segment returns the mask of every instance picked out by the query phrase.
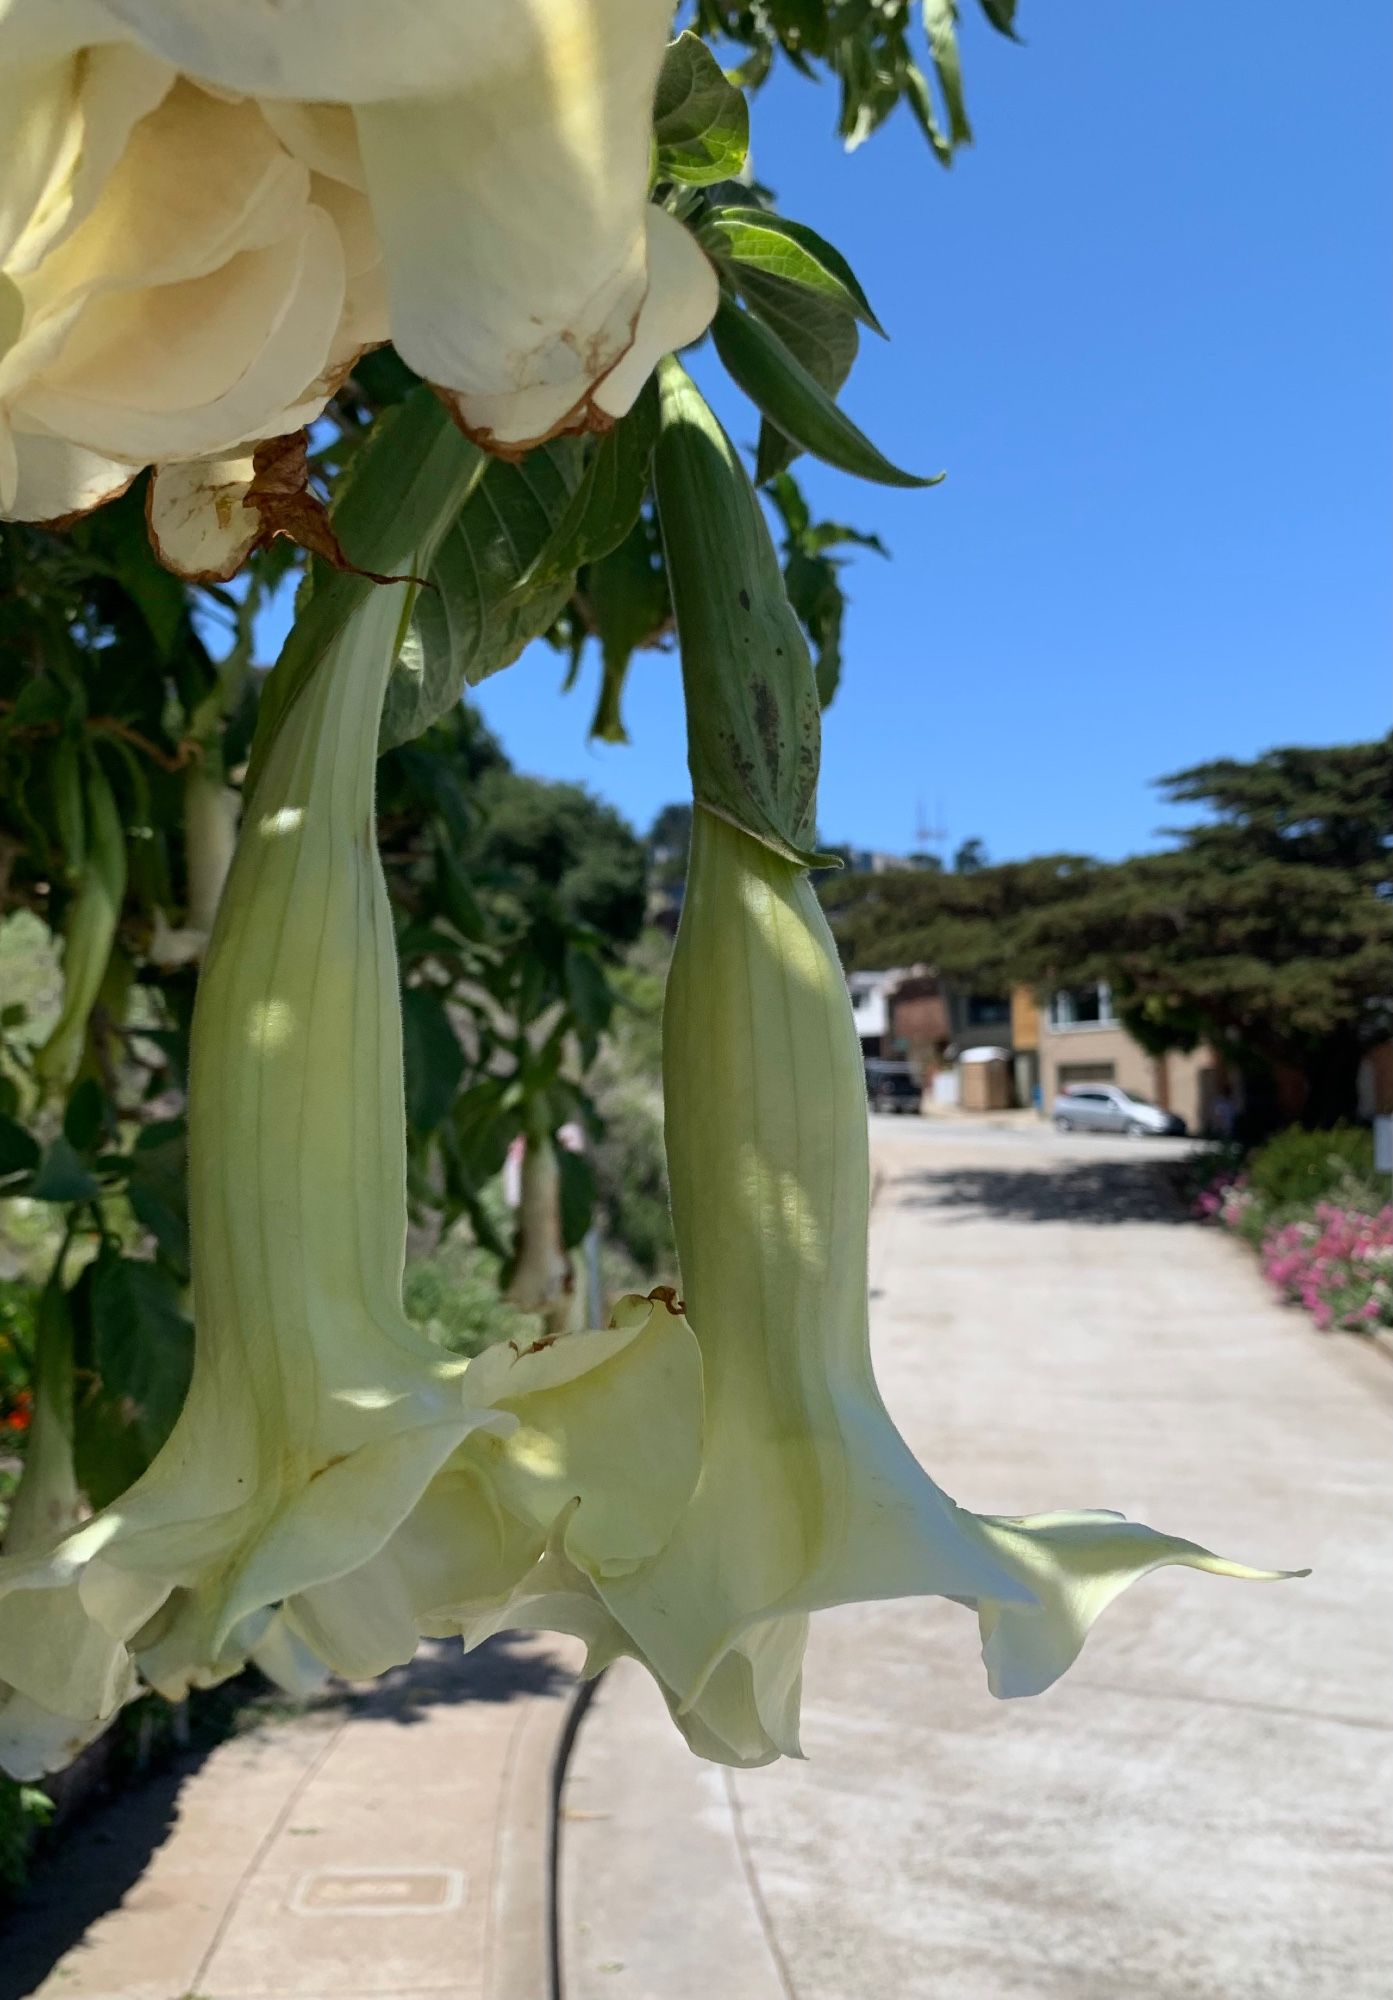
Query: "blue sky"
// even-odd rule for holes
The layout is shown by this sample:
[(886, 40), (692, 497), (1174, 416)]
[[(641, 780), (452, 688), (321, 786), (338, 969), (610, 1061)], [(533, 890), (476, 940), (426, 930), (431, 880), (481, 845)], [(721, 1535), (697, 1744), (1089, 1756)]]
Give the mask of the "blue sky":
[[(964, 63), (977, 143), (945, 174), (903, 112), (852, 157), (835, 141), (832, 89), (782, 77), (754, 101), (755, 167), (789, 214), (813, 224), (850, 256), (892, 341), (866, 337), (843, 403), (900, 464), (950, 475), (932, 492), (894, 492), (800, 461), (815, 507), (882, 535), (894, 560), (854, 560), (843, 687), (825, 722), (823, 837), (903, 852), (915, 846), (920, 809), (955, 842), (978, 834), (996, 859), (1061, 847), (1114, 856), (1149, 845), (1166, 814), (1148, 781), (1189, 762), (1292, 742), (1341, 742), (1378, 733), (1389, 725), (1389, 565), (1389, 9), (1149, 0), (1086, 6), (1022, 0), (1023, 48), (1007, 44), (964, 8)], [(677, 661), (641, 655), (630, 678), (627, 750), (585, 742), (599, 662), (566, 699), (556, 656), (537, 646), (477, 698), (520, 769), (584, 782), (641, 825), (686, 787)], [(717, 401), (737, 441), (755, 438), (750, 407), (729, 389)]]

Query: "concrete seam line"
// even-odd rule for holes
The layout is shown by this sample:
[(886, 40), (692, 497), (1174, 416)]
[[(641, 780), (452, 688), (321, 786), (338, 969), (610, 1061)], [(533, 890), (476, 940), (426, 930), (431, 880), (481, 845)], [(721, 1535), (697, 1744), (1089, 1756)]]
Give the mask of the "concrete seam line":
[(728, 1767), (723, 1767), (722, 1776), (732, 1819), (736, 1850), (758, 1924), (782, 1991), (787, 2000), (799, 2000), (791, 1969), (776, 1936), (771, 1913), (759, 1882), (745, 1826), (742, 1807), (735, 1781), (735, 1773)]
[(243, 1895), (276, 1841), (306, 1789), (322, 1768), (345, 1732), (349, 1718), (345, 1716), (332, 1731), (321, 1751), (300, 1774), (244, 1869), (219, 1919), (212, 1938), (197, 1968), (191, 1990), (195, 1993), (201, 1991), (205, 1977), (226, 1935)]
[(564, 1978), (561, 1919), (560, 1851), (561, 1846), (562, 1800), (568, 1767), (582, 1722), (607, 1673), (607, 1667), (592, 1678), (578, 1683), (569, 1701), (566, 1717), (559, 1735), (553, 1761), (550, 1806), (550, 1825), (548, 1845), (548, 1879), (546, 1899), (550, 1982), (549, 2000), (564, 2000)]

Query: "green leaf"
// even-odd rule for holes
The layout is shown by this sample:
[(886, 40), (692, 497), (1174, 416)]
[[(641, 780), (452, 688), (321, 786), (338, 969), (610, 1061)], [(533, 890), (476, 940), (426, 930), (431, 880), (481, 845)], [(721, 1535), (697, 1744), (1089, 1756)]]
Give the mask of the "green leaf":
[(602, 686), (590, 732), (593, 738), (613, 743), (628, 743), (621, 711), (622, 692), (633, 651), (652, 640), (670, 616), (666, 577), (653, 523), (640, 516), (627, 537), (603, 559), (589, 567), (584, 581), (592, 631), (601, 643), (603, 662)]
[(604, 436), (591, 454), (584, 473), (556, 527), (514, 589), (527, 593), (572, 579), (581, 566), (601, 559), (624, 540), (636, 521), (647, 489), (658, 424), (657, 386), (650, 377), (630, 411)]
[(556, 1151), (558, 1169), (560, 1225), (563, 1248), (569, 1250), (578, 1245), (586, 1235), (594, 1212), (596, 1185), (594, 1170), (586, 1156), (565, 1146), (557, 1146)]
[(937, 484), (939, 480), (910, 474), (887, 460), (841, 410), (817, 380), (762, 320), (723, 300), (712, 328), (717, 351), (731, 376), (778, 429), (799, 446), (840, 469), (883, 485), (916, 488)]
[[(739, 290), (751, 310), (772, 330), (830, 396), (835, 397), (846, 380), (858, 352), (859, 336), (856, 321), (844, 306), (772, 274), (743, 268), (738, 274)], [(761, 484), (783, 471), (798, 454), (798, 446), (767, 420), (761, 425), (755, 478)]]
[(189, 1268), (186, 1173), (186, 1140), (182, 1122), (170, 1121), (141, 1132), (130, 1160), (126, 1193), (139, 1224), (153, 1236), (162, 1254), (177, 1272), (186, 1276)]
[(979, 0), (984, 12), (991, 25), (1008, 38), (1019, 41), (1014, 24), (1017, 0)]
[(794, 862), (810, 864), (815, 833), (815, 796), (820, 744), (819, 710), (806, 641), (786, 597), (767, 522), (744, 467), (716, 418), (678, 362), (671, 356), (659, 365), (662, 425), (655, 461), (656, 492), (680, 647), (688, 724), (688, 754), (695, 800)]
[(46, 1150), (29, 1192), (32, 1199), (63, 1203), (93, 1199), (100, 1191), (99, 1183), (65, 1136), (59, 1136), (52, 1141)]
[(571, 577), (540, 576), (535, 588), (517, 587), (547, 545), (579, 482), (578, 454), (572, 442), (561, 440), (536, 448), (519, 461), (493, 460), (441, 542), (429, 571), (429, 585), (415, 599), (410, 640), (387, 688), (379, 745), (385, 751), (415, 736), (455, 705), (466, 685), (474, 685), (513, 662), (527, 643), (551, 625), (570, 593)]
[(571, 1012), (582, 1029), (593, 1039), (607, 1027), (613, 1011), (614, 997), (601, 965), (593, 952), (572, 944), (566, 948), (564, 960), (564, 979)]
[(941, 90), (949, 122), (947, 141), (949, 153), (959, 144), (971, 144), (972, 132), (965, 108), (960, 60), (956, 37), (957, 9), (956, 0), (923, 0), (923, 13), (935, 74)]
[(77, 1153), (90, 1153), (95, 1147), (106, 1123), (107, 1100), (100, 1083), (94, 1078), (87, 1078), (77, 1085), (67, 1103), (63, 1123), (63, 1134)]
[(433, 1132), (446, 1116), (458, 1090), (464, 1071), (464, 1054), (447, 1015), (443, 994), (435, 987), (418, 986), (405, 989), (402, 996), (406, 1107), (409, 1124), (419, 1134)]
[(708, 184), (738, 175), (744, 166), (749, 144), (748, 108), (740, 89), (729, 80), (701, 38), (686, 30), (667, 49), (659, 76), (654, 105), (654, 135), (660, 176), (691, 184)]
[(700, 242), (718, 258), (723, 257), (740, 267), (735, 277), (740, 283), (747, 271), (762, 272), (828, 299), (882, 337), (884, 332), (849, 264), (834, 247), (806, 226), (752, 207), (726, 207), (709, 210), (697, 233)]
[(0, 1115), (0, 1179), (19, 1174), (33, 1172), (41, 1158), (39, 1145), (24, 1127), (8, 1115)]
[(449, 846), (449, 836), (442, 827), (436, 846), (436, 887), (443, 911), (460, 935), (471, 942), (481, 942), (488, 935), (488, 923), (468, 876)]
[(183, 1311), (179, 1284), (154, 1262), (124, 1256), (107, 1243), (69, 1296), (78, 1325), (87, 1386), (75, 1409), (75, 1448), (79, 1480), (96, 1506), (106, 1505), (134, 1482), (167, 1439), (185, 1399), (193, 1362), (193, 1330)]

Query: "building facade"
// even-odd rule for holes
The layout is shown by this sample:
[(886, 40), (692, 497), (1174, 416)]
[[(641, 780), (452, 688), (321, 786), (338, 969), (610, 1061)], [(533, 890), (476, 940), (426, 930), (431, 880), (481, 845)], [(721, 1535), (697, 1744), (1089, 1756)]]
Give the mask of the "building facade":
[(1055, 1096), (1072, 1084), (1111, 1082), (1182, 1117), (1192, 1133), (1204, 1133), (1215, 1128), (1215, 1106), (1225, 1089), (1223, 1068), (1214, 1051), (1202, 1045), (1191, 1053), (1173, 1051), (1158, 1057), (1149, 1055), (1116, 1018), (1109, 988), (1103, 983), (1078, 988), (1056, 989), (1038, 1011), (1038, 1073), (1042, 1109), (1048, 1112)]

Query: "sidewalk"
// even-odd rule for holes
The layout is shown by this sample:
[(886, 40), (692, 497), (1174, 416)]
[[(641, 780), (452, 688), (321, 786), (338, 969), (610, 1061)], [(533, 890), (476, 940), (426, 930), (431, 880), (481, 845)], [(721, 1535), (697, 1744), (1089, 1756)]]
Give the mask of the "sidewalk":
[(457, 1645), (428, 1644), (414, 1662), (368, 1687), (346, 1689), (308, 1713), (268, 1722), (114, 1802), (72, 1837), (0, 1941), (0, 2000), (302, 2000), (544, 2000), (549, 1988), (548, 1902), (553, 1768), (581, 1650), (569, 1642), (505, 1634), (466, 1658)]
[(995, 1144), (903, 1124), (877, 1140), (881, 1190), (872, 1235), (872, 1307), (877, 1366), (891, 1408), (925, 1463), (964, 1504), (999, 1511), (1105, 1504), (1252, 1562), (1316, 1568), (1308, 1581), (1258, 1587), (1172, 1571), (1147, 1579), (1107, 1612), (1068, 1678), (1038, 1702), (997, 1704), (986, 1693), (969, 1614), (932, 1601), (849, 1608), (815, 1620), (806, 1680), (804, 1762), (732, 1775), (690, 1761), (637, 1669), (608, 1675), (580, 1728), (562, 1801), (562, 1918), (565, 2000), (1388, 2000), (1393, 1924), (1385, 1867), (1393, 1778), (1393, 1524), (1389, 1490), (1393, 1368), (1385, 1355), (1278, 1307), (1240, 1246), (1185, 1222), (1149, 1160), (1126, 1142)]

